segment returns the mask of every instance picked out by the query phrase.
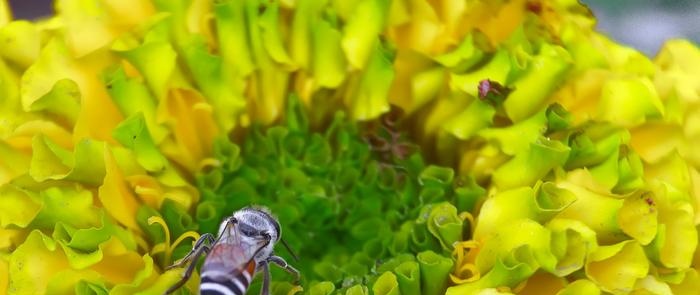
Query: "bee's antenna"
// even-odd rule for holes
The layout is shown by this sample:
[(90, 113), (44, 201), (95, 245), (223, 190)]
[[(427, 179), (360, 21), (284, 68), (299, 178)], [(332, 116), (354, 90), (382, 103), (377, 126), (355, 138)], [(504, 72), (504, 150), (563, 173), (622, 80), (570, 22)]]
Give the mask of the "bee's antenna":
[(298, 256), (294, 253), (285, 241), (284, 239), (281, 239), (281, 241), (284, 246), (290, 254), (294, 259), (295, 261), (299, 261), (299, 260)]

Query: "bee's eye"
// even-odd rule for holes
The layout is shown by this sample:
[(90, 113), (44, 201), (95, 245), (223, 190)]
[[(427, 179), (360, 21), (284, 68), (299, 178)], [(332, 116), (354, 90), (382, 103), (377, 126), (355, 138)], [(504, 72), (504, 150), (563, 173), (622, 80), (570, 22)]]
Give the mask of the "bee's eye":
[(249, 237), (257, 236), (258, 235), (258, 231), (254, 229), (254, 228), (246, 224), (241, 223), (240, 225), (239, 223), (239, 228), (242, 234)]

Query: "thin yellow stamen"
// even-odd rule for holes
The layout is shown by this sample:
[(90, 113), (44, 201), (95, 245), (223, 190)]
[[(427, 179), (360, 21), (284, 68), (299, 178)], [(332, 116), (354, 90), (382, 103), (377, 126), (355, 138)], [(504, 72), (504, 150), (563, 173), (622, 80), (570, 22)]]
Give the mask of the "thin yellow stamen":
[(450, 277), (455, 284), (461, 284), (475, 281), (480, 278), (480, 273), (476, 266), (472, 263), (466, 262), (466, 254), (469, 250), (478, 248), (478, 243), (475, 241), (469, 240), (471, 241), (466, 241), (458, 242), (454, 244), (454, 249), (452, 254), (456, 261), (455, 264), (455, 269), (453, 274), (450, 274)]
[(514, 288), (513, 289), (513, 293), (519, 293), (526, 287), (527, 283), (528, 280), (524, 280)]
[(178, 237), (172, 245), (171, 247), (174, 249), (175, 248), (185, 239), (188, 238), (192, 238), (193, 240), (193, 242), (198, 240), (200, 238), (200, 234), (194, 231), (187, 231)]
[(165, 238), (164, 242), (158, 244), (153, 247), (150, 254), (154, 255), (161, 252), (165, 252), (165, 256), (164, 263), (166, 264), (170, 261), (171, 257), (170, 258), (171, 253), (170, 244), (170, 233), (166, 223), (160, 216), (150, 216), (147, 221), (149, 225), (153, 225), (154, 223), (158, 223), (162, 228), (165, 234)]
[(171, 244), (170, 241), (170, 233), (166, 223), (161, 217), (157, 216), (152, 216), (148, 218), (148, 224), (151, 225), (155, 223), (159, 224), (163, 229), (165, 236), (165, 241), (157, 244), (152, 247), (150, 253), (152, 256), (160, 253), (164, 253), (165, 257), (163, 263), (164, 263), (163, 267), (170, 264), (172, 261), (172, 251), (181, 243), (187, 238), (191, 238), (195, 241), (199, 239), (200, 234), (194, 231), (188, 231), (182, 234)]
[(200, 161), (198, 165), (198, 170), (196, 171), (203, 171), (206, 169), (213, 169), (221, 166), (221, 161), (215, 158), (205, 158)]
[(470, 234), (474, 235), (473, 234), (475, 230), (475, 219), (473, 215), (469, 212), (466, 212), (466, 211), (459, 214), (459, 217), (463, 220), (469, 221), (470, 229)]

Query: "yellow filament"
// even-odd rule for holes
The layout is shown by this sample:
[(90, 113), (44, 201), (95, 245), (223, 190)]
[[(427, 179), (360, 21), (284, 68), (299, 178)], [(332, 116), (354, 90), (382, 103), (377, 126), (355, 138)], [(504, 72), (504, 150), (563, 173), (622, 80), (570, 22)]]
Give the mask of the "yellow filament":
[(525, 288), (527, 284), (527, 280), (524, 280), (514, 288), (513, 289), (513, 293), (519, 293)]
[(469, 240), (471, 241), (464, 241), (455, 243), (453, 253), (452, 253), (456, 260), (454, 273), (449, 275), (454, 283), (459, 284), (476, 281), (480, 278), (480, 272), (473, 263), (469, 263), (466, 259), (466, 254), (469, 250), (478, 248), (478, 242)]
[(150, 254), (153, 255), (163, 252), (165, 256), (164, 261), (164, 265), (161, 265), (164, 267), (172, 262), (172, 250), (178, 246), (183, 240), (189, 237), (194, 239), (195, 241), (199, 239), (200, 235), (196, 232), (192, 231), (188, 231), (184, 233), (177, 238), (174, 243), (170, 244), (170, 233), (166, 223), (160, 216), (152, 216), (147, 219), (149, 225), (156, 223), (160, 225), (164, 231), (165, 237), (164, 242), (154, 245), (151, 249)]
[(218, 159), (214, 158), (205, 158), (200, 161), (198, 166), (198, 170), (196, 171), (203, 171), (207, 169), (211, 169), (216, 168), (221, 166), (221, 162)]
[(466, 211), (459, 214), (459, 217), (463, 220), (469, 221), (470, 230), (470, 234), (474, 235), (473, 234), (475, 230), (475, 219), (473, 215), (469, 212), (466, 212)]

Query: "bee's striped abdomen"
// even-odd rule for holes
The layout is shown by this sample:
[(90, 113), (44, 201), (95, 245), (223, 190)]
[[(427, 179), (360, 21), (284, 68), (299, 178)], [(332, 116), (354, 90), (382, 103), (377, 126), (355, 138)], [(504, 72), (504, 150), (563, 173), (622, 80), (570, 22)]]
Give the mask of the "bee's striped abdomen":
[(224, 276), (220, 271), (214, 270), (209, 270), (202, 272), (200, 286), (200, 295), (241, 295), (245, 294), (255, 272), (255, 263), (252, 259), (248, 264), (246, 268), (239, 273), (233, 276)]

